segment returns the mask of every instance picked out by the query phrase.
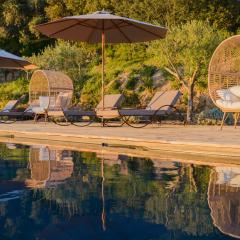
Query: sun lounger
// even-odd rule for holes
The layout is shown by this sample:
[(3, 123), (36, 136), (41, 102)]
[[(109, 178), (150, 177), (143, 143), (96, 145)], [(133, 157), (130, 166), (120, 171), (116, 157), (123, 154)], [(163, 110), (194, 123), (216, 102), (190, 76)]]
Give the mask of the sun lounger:
[(30, 107), (22, 111), (16, 110), (16, 108), (18, 105), (22, 100), (26, 96), (23, 96), (17, 100), (12, 100), (8, 101), (8, 102), (0, 112), (0, 122), (3, 123), (8, 124), (13, 123), (20, 119), (22, 119), (25, 117), (32, 117), (33, 115), (32, 111), (31, 111)]
[(15, 109), (19, 103), (20, 100), (19, 99), (17, 100), (11, 100), (7, 102), (7, 103), (1, 111), (2, 112), (9, 112)]
[[(83, 110), (62, 110), (61, 114), (67, 121), (67, 122), (77, 126), (84, 126), (88, 125), (93, 122), (94, 118), (100, 118), (107, 126), (107, 121), (115, 118), (122, 119), (124, 123), (130, 126), (139, 128), (140, 127), (144, 127), (153, 122), (158, 118), (167, 116), (173, 113), (177, 113), (182, 120), (182, 116), (175, 106), (181, 95), (180, 91), (173, 90), (169, 91), (161, 91), (156, 93), (145, 109), (119, 109), (120, 106), (124, 98), (122, 94), (115, 94), (105, 95), (104, 104), (104, 109), (102, 109), (102, 100), (94, 110), (87, 111)], [(135, 125), (131, 123), (130, 118), (132, 117), (140, 117), (142, 124)], [(60, 125), (66, 125), (61, 122), (54, 122)], [(87, 121), (83, 119), (87, 117)]]
[(59, 116), (64, 117), (63, 110), (64, 109), (65, 109), (69, 106), (71, 98), (70, 93), (68, 92), (61, 92), (55, 96), (39, 96), (39, 99), (35, 102), (37, 103), (33, 103), (32, 110), (34, 112), (35, 116), (35, 121), (37, 121), (37, 118), (40, 116), (44, 116), (45, 120), (45, 122), (47, 121), (49, 117)]
[[(93, 122), (95, 118), (101, 118), (101, 112), (103, 111), (107, 113), (112, 111), (118, 109), (123, 101), (124, 97), (122, 94), (109, 94), (104, 96), (104, 109), (102, 109), (102, 104), (103, 106), (102, 99), (99, 103), (94, 110), (71, 109), (64, 110), (64, 109), (55, 115), (56, 116), (64, 116), (68, 123), (74, 124), (73, 125), (82, 127), (88, 125), (89, 125)], [(61, 122), (57, 122), (53, 115), (51, 115), (56, 123), (60, 125), (65, 125), (67, 124)]]
[[(174, 112), (178, 111), (177, 110), (175, 106), (181, 95), (180, 91), (174, 90), (169, 90), (171, 91), (167, 91), (163, 92), (163, 91), (156, 92), (152, 99), (149, 103), (145, 109), (122, 109), (118, 110), (120, 116), (127, 125), (138, 128), (144, 127), (151, 123), (155, 121), (161, 117), (167, 116)], [(130, 117), (140, 117), (141, 119), (142, 124), (131, 124), (131, 121), (129, 121)]]

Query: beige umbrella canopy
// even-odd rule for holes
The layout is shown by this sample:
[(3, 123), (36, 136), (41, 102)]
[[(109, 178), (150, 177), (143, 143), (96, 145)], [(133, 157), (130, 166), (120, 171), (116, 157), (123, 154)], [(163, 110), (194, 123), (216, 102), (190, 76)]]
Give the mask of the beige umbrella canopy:
[[(105, 58), (104, 53), (105, 43), (131, 43), (149, 41), (158, 39), (165, 38), (167, 32), (166, 28), (143, 22), (128, 18), (117, 16), (105, 11), (100, 11), (91, 14), (76, 16), (65, 17), (59, 20), (43, 24), (37, 26), (37, 29), (44, 34), (50, 37), (55, 38), (61, 38), (59, 39), (78, 41), (90, 43), (98, 43), (102, 42), (102, 99), (104, 100), (103, 95), (104, 97), (104, 77), (105, 71), (104, 67), (105, 63)], [(103, 100), (102, 105), (104, 110), (104, 102)]]
[(6, 51), (0, 49), (0, 68), (16, 69), (29, 70), (36, 69), (37, 67), (28, 61), (24, 59)]

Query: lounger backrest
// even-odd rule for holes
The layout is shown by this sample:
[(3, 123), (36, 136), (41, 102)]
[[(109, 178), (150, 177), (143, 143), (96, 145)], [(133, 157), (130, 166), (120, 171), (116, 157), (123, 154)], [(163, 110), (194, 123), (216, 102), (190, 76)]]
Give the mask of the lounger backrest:
[(71, 98), (72, 93), (68, 92), (61, 92), (55, 97), (50, 97), (50, 101), (48, 110), (53, 111), (59, 111), (63, 109), (67, 109), (70, 104), (71, 104), (71, 100), (72, 96)]
[(15, 109), (19, 102), (19, 100), (12, 100), (8, 101), (8, 102), (2, 110), (2, 112), (7, 112), (11, 111)]
[[(121, 94), (109, 94), (104, 96), (104, 109), (114, 109), (120, 107), (120, 106), (122, 103), (124, 99), (124, 96)], [(103, 104), (102, 99), (98, 105), (97, 104), (96, 110), (102, 110), (102, 106)]]
[[(155, 94), (149, 103), (146, 109), (151, 110), (156, 110), (160, 109), (166, 111), (170, 110), (169, 104), (170, 105), (174, 106), (177, 102), (179, 98), (181, 95), (180, 91), (176, 90), (170, 90), (168, 91), (160, 91), (155, 93)], [(166, 107), (163, 107), (164, 106)]]

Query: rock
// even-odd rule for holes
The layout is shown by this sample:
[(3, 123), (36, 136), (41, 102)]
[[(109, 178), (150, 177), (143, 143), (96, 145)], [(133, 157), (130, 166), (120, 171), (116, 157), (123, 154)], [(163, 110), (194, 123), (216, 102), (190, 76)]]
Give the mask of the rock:
[(155, 72), (152, 77), (153, 83), (153, 87), (156, 88), (163, 86), (165, 83), (165, 78), (163, 72), (160, 70), (159, 70)]

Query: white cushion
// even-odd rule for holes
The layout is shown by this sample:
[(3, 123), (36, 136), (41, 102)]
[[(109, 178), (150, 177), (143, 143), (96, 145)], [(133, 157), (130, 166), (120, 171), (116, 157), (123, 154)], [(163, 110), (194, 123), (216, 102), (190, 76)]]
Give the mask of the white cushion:
[(217, 90), (216, 92), (221, 99), (225, 101), (231, 101), (235, 102), (236, 101), (240, 101), (240, 98), (235, 95), (228, 89), (219, 89), (221, 90)]
[(49, 100), (49, 106), (47, 106), (51, 109), (54, 105), (55, 107), (55, 101), (56, 103), (55, 97), (51, 96)]
[(231, 87), (230, 86), (229, 90), (231, 93), (240, 98), (240, 85), (235, 86)]
[(49, 97), (47, 96), (40, 96), (39, 99), (39, 103), (41, 108), (46, 109), (48, 108), (49, 104)]
[(220, 99), (219, 99), (217, 100), (216, 101), (217, 105), (221, 108), (235, 110), (240, 110), (240, 101), (228, 101)]
[(37, 107), (32, 107), (31, 110), (32, 112), (40, 114), (43, 113), (45, 113), (45, 109), (47, 108)]

